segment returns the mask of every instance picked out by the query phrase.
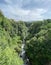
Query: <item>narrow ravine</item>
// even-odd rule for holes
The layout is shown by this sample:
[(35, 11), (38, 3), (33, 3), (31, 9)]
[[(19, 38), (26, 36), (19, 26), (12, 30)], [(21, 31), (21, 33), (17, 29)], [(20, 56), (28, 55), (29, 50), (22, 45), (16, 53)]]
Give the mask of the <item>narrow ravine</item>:
[(25, 47), (26, 43), (25, 44), (25, 39), (23, 39), (21, 49), (22, 49), (20, 55), (21, 58), (23, 59), (24, 63), (23, 65), (29, 65), (29, 60), (26, 55)]

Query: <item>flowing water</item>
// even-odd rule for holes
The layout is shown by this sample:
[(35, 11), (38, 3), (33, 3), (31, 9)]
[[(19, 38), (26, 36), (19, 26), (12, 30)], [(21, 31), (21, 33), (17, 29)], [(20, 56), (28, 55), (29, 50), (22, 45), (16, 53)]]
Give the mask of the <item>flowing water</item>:
[(29, 65), (29, 60), (26, 55), (25, 46), (25, 40), (23, 38), (21, 49), (22, 49), (20, 55), (21, 58), (23, 59), (24, 63), (23, 65)]

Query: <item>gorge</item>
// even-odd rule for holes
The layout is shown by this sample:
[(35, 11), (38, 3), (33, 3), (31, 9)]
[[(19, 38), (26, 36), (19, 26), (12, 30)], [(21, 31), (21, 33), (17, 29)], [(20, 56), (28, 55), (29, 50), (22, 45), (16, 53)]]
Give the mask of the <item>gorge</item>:
[(13, 19), (8, 19), (8, 18), (4, 16), (2, 12), (0, 12), (0, 65), (50, 65), (51, 63), (51, 19), (49, 19), (41, 21), (36, 21), (28, 22), (20, 21), (16, 21)]

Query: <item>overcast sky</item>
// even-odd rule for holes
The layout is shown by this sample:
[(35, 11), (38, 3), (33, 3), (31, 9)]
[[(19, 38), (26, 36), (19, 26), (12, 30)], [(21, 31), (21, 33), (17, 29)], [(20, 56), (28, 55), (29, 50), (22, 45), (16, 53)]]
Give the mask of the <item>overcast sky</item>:
[(48, 19), (49, 18), (50, 20), (51, 16), (51, 0), (0, 0), (0, 8), (3, 12), (5, 16), (9, 17), (7, 18), (12, 18), (16, 20), (21, 20), (28, 21), (37, 20)]

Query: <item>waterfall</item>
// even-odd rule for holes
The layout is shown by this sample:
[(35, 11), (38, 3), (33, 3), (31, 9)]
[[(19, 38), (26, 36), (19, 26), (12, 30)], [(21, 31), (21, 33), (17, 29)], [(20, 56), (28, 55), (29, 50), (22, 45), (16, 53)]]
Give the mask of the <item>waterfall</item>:
[(24, 63), (23, 65), (29, 65), (29, 60), (26, 56), (25, 45), (25, 40), (23, 38), (21, 49), (22, 49), (20, 55), (21, 58), (23, 59)]

